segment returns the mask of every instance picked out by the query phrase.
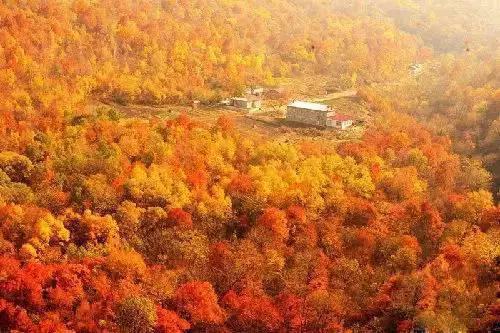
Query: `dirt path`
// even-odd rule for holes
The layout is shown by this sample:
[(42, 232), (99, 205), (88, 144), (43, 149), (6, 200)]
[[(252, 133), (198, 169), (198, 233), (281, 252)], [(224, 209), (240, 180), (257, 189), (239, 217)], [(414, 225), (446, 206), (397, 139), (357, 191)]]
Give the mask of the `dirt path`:
[(319, 102), (336, 99), (343, 98), (354, 97), (358, 94), (356, 89), (351, 89), (349, 90), (345, 90), (345, 91), (328, 94), (317, 98), (311, 99), (311, 101), (315, 102)]

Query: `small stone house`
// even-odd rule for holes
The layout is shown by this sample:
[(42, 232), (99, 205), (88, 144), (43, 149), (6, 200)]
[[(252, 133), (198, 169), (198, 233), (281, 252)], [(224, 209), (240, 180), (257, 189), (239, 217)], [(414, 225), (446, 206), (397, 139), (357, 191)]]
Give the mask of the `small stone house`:
[(250, 96), (246, 97), (233, 97), (231, 100), (231, 105), (237, 108), (248, 109), (256, 109), (261, 108), (262, 104), (262, 100), (260, 98), (253, 96)]

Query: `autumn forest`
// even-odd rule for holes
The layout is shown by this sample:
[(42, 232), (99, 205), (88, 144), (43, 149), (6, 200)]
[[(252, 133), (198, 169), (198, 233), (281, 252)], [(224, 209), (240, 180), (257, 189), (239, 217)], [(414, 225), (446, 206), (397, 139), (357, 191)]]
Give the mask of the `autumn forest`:
[[(500, 171), (500, 6), (497, 0), (331, 0), (5, 0), (0, 2), (0, 332), (236, 333), (241, 332), (497, 332), (500, 328)], [(356, 119), (357, 137), (340, 134), (320, 140), (288, 126), (299, 135), (285, 138), (257, 133), (263, 122), (254, 122), (250, 131), (240, 125), (245, 117), (215, 106), (219, 101), (242, 94), (249, 85), (280, 91), (264, 100), (264, 107), (284, 103), (299, 96), (294, 84), (307, 81), (315, 92), (323, 78), (338, 91), (356, 91), (353, 103), (367, 110), (367, 119)], [(144, 110), (185, 110), (161, 115), (127, 114), (130, 106)], [(212, 119), (201, 118), (190, 105), (195, 99)]]

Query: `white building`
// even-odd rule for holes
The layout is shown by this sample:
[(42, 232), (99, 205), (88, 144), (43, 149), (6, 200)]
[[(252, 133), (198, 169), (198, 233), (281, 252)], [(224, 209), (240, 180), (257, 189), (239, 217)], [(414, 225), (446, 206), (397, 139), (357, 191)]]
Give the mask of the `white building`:
[(259, 86), (255, 86), (257, 87), (251, 87), (246, 89), (245, 92), (246, 95), (261, 96), (264, 94), (264, 88)]
[(353, 121), (349, 116), (341, 114), (336, 114), (334, 115), (329, 117), (327, 121), (327, 126), (330, 127), (334, 127), (343, 130), (353, 125)]
[(418, 64), (413, 64), (409, 66), (409, 70), (411, 75), (416, 76), (421, 75), (424, 69), (424, 65), (422, 64), (420, 64), (416, 63)]

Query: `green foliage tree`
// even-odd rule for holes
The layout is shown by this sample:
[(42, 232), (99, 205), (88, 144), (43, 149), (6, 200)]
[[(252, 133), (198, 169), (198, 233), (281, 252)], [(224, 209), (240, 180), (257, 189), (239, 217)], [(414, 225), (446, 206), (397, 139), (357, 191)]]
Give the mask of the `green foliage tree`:
[(120, 329), (123, 332), (143, 333), (152, 332), (157, 319), (157, 315), (155, 306), (153, 302), (146, 298), (132, 296), (122, 301), (117, 308), (117, 322)]

